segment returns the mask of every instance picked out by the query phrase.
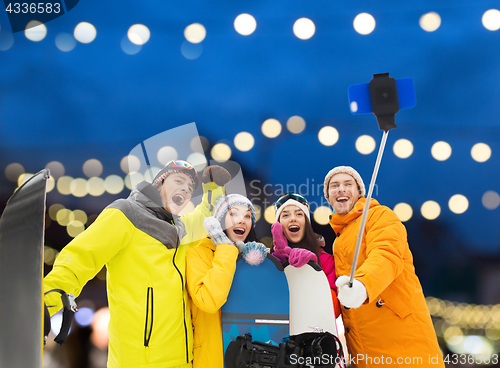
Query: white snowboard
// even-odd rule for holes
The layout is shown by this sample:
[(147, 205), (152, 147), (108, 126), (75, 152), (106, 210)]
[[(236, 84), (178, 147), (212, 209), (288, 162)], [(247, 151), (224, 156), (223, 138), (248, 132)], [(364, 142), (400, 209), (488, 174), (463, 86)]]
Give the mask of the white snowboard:
[(317, 270), (312, 267), (309, 263), (299, 268), (288, 265), (284, 270), (288, 282), (290, 297), (290, 336), (311, 332), (329, 332), (338, 337), (336, 326), (334, 308), (329, 284), (325, 274), (321, 269)]

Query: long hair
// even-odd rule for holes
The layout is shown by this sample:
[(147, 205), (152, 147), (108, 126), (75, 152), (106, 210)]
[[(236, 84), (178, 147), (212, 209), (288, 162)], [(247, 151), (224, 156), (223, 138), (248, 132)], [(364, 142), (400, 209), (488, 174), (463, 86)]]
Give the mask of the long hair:
[(306, 249), (316, 254), (318, 260), (318, 264), (320, 265), (319, 250), (319, 235), (313, 231), (312, 225), (308, 217), (304, 215), (305, 221), (305, 230), (303, 239), (297, 243), (293, 243), (288, 240), (288, 245), (292, 248), (301, 248)]
[[(287, 238), (288, 245), (292, 248), (301, 248), (306, 249), (316, 254), (318, 262), (317, 262), (320, 266), (319, 247), (320, 249), (319, 243), (319, 239), (323, 237), (313, 231), (312, 225), (308, 217), (304, 215), (305, 221), (305, 227), (304, 236), (300, 242), (296, 243), (290, 242)], [(271, 253), (274, 252), (274, 244), (271, 249)]]

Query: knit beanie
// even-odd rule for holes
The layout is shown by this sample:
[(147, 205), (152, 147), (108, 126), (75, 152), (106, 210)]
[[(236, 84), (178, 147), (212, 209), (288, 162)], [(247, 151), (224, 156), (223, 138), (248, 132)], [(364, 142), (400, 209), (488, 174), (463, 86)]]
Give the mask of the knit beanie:
[[(289, 193), (288, 196), (289, 198), (285, 199), (285, 202), (278, 206), (277, 202), (278, 203), (280, 199), (278, 199), (275, 205), (275, 213), (276, 221), (278, 222), (282, 211), (283, 211), (285, 207), (290, 205), (294, 205), (301, 209), (308, 218), (310, 219), (310, 214), (309, 205), (306, 199), (302, 196), (295, 193)], [(294, 196), (298, 197), (299, 198), (294, 198)]]
[(166, 178), (170, 175), (174, 173), (181, 173), (186, 175), (190, 177), (193, 190), (197, 188), (199, 184), (199, 179), (197, 175), (196, 170), (192, 164), (186, 161), (180, 160), (174, 160), (169, 162), (166, 166), (157, 173), (152, 183), (153, 186), (159, 190), (163, 183)]
[(365, 196), (366, 193), (364, 183), (360, 175), (356, 170), (349, 166), (337, 166), (328, 172), (325, 178), (324, 183), (324, 195), (327, 201), (329, 197), (328, 195), (329, 183), (332, 177), (337, 174), (342, 173), (348, 174), (353, 177), (357, 184), (361, 193), (361, 196)]
[(239, 194), (230, 194), (226, 196), (220, 196), (215, 203), (214, 216), (221, 224), (224, 224), (224, 220), (226, 215), (230, 208), (236, 205), (242, 205), (246, 206), (250, 209), (252, 218), (252, 226), (255, 227), (256, 221), (256, 217), (255, 210), (252, 204), (249, 199)]

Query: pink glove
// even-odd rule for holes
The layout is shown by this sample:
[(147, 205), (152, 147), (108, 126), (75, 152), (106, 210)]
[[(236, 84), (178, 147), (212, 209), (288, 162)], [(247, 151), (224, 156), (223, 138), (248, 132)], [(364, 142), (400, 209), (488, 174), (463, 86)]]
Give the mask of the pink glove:
[(318, 262), (317, 261), (317, 256), (312, 252), (306, 249), (300, 248), (293, 248), (290, 252), (288, 261), (289, 260), (290, 265), (291, 265), (298, 268), (303, 266), (309, 262), (310, 261)]
[(288, 244), (286, 237), (284, 236), (282, 227), (280, 223), (278, 221), (272, 225), (271, 230), (273, 238), (273, 244), (274, 246), (273, 251), (277, 254), (283, 258), (288, 259), (290, 252), (292, 249)]

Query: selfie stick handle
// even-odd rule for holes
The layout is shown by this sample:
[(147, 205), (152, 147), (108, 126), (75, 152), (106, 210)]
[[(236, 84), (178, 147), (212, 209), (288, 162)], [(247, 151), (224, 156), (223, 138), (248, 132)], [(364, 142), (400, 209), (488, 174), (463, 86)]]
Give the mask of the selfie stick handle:
[(377, 158), (373, 174), (371, 180), (368, 193), (363, 210), (361, 223), (359, 229), (353, 261), (348, 286), (352, 287), (358, 259), (360, 248), (362, 241), (364, 230), (366, 224), (368, 212), (369, 211), (372, 194), (375, 183), (379, 169), (389, 130), (384, 130), (381, 143), (379, 149)]

